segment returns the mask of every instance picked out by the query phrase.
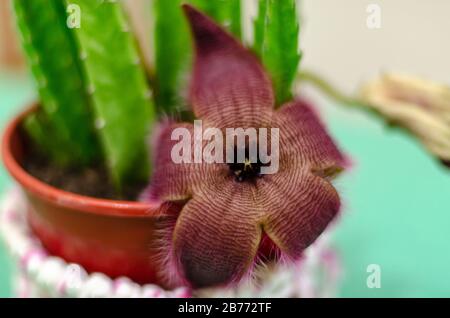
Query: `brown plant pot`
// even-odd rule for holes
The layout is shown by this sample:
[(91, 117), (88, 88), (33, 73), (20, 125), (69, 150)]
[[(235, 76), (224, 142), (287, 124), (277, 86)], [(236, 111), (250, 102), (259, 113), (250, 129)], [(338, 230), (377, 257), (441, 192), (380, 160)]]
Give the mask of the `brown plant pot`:
[(158, 267), (152, 260), (155, 252), (151, 247), (155, 239), (155, 230), (158, 225), (157, 206), (140, 202), (117, 201), (88, 197), (67, 192), (48, 185), (37, 179), (24, 170), (21, 163), (26, 153), (24, 145), (24, 139), (21, 133), (20, 124), (29, 113), (35, 111), (36, 107), (32, 107), (10, 122), (3, 137), (2, 150), (2, 157), (7, 170), (23, 189), (28, 200), (28, 221), (35, 234), (41, 241), (50, 254), (61, 257), (67, 261), (82, 265), (88, 272), (101, 272), (113, 278), (126, 276), (139, 283), (156, 283), (161, 285), (157, 278)]

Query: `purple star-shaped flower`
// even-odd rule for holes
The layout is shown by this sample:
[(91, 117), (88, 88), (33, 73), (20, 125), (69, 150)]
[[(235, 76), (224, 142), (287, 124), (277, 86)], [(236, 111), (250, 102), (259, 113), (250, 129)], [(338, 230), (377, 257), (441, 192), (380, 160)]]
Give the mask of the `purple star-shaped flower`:
[(279, 171), (273, 174), (258, 175), (260, 167), (257, 162), (249, 166), (245, 165), (221, 163), (189, 163), (175, 164), (171, 158), (172, 147), (177, 143), (170, 138), (174, 129), (182, 127), (193, 133), (194, 125), (186, 123), (173, 123), (164, 125), (158, 135), (155, 152), (155, 172), (145, 197), (163, 202), (186, 201), (170, 229), (170, 244), (165, 251), (165, 256), (173, 266), (173, 274), (183, 282), (195, 287), (202, 287), (228, 284), (239, 280), (252, 269), (265, 242), (269, 242), (280, 254), (296, 260), (302, 253), (324, 230), (339, 211), (340, 201), (338, 194), (329, 179), (344, 168), (345, 159), (327, 133), (316, 115), (304, 101), (292, 100), (276, 110), (272, 83), (257, 58), (230, 35), (210, 19), (190, 6), (185, 5), (184, 9), (192, 29), (196, 50), (190, 94), (190, 103), (196, 117), (203, 120), (204, 125), (224, 130), (228, 127), (279, 127)]

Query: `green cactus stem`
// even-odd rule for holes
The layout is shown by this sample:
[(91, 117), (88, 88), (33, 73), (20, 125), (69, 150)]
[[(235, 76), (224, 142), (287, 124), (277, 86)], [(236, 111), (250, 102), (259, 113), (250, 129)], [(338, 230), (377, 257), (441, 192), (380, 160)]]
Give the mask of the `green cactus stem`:
[(189, 69), (189, 63), (191, 60), (191, 49), (189, 31), (184, 15), (182, 13), (181, 4), (185, 1), (181, 0), (155, 0), (154, 4), (155, 20), (155, 36), (154, 40), (155, 54), (156, 82), (156, 101), (160, 112), (172, 114), (183, 111), (183, 92), (187, 90), (184, 86)]
[(146, 141), (148, 137), (151, 124), (155, 117), (152, 101), (152, 93), (148, 85), (144, 68), (138, 49), (136, 41), (130, 29), (129, 23), (123, 9), (117, 1), (90, 0), (67, 0), (67, 4), (79, 5), (81, 16), (80, 28), (74, 29), (81, 51), (80, 55), (87, 78), (86, 90), (92, 99), (96, 117), (95, 123), (102, 143), (112, 178), (119, 191), (123, 184), (147, 180), (149, 173), (149, 164)]
[(156, 25), (155, 26), (155, 35), (156, 81), (157, 90), (156, 99), (160, 112), (175, 114), (181, 113), (185, 110), (184, 99), (186, 91), (186, 85), (191, 66), (192, 54), (189, 29), (185, 17), (182, 12), (181, 5), (184, 3), (190, 3), (206, 13), (224, 26), (237, 37), (241, 37), (241, 0), (155, 0), (154, 4)]
[(266, 68), (271, 75), (275, 87), (278, 106), (292, 97), (292, 85), (296, 75), (301, 58), (298, 41), (299, 35), (299, 21), (297, 11), (296, 0), (259, 0), (259, 13), (254, 23), (255, 35), (254, 49), (260, 56)]
[(241, 38), (242, 33), (241, 18), (241, 0), (192, 0), (192, 4), (198, 8), (203, 11), (217, 22), (221, 24), (228, 29), (228, 31), (234, 34), (237, 38)]
[(62, 0), (14, 0), (14, 5), (17, 21), (22, 39), (24, 50), (39, 92), (41, 105), (40, 114), (35, 114), (26, 121), (25, 128), (33, 140), (37, 144), (37, 148), (49, 156), (52, 161), (64, 166), (82, 166), (87, 165), (98, 159), (100, 153), (92, 123), (92, 115), (89, 108), (89, 101), (83, 87), (83, 75), (79, 65), (75, 40), (71, 31), (66, 25), (66, 16), (65, 7)]

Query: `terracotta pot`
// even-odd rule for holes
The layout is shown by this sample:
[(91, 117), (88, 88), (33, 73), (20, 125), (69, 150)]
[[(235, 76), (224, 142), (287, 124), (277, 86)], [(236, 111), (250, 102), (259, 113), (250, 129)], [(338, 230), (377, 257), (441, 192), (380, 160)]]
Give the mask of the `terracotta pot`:
[(2, 147), (2, 154), (5, 166), (9, 172), (20, 185), (26, 194), (29, 208), (28, 219), (31, 227), (49, 253), (61, 257), (67, 261), (77, 263), (85, 267), (89, 272), (102, 272), (113, 278), (121, 276), (126, 276), (139, 283), (159, 283), (156, 276), (157, 268), (151, 260), (154, 253), (150, 247), (155, 238), (155, 229), (158, 224), (157, 211), (157, 206), (136, 202), (117, 201), (88, 197), (67, 192), (56, 188), (42, 182), (26, 172), (21, 166), (21, 162), (26, 154), (26, 149), (20, 127), (22, 121), (26, 115), (35, 110), (34, 106), (14, 119), (8, 126), (4, 135)]

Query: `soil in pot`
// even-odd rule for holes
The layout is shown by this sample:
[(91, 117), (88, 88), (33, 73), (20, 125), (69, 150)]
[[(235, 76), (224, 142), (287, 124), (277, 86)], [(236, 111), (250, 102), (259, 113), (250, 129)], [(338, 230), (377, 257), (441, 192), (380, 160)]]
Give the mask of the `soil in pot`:
[(100, 165), (96, 165), (92, 167), (81, 169), (65, 169), (53, 164), (39, 151), (33, 146), (29, 140), (26, 140), (24, 149), (26, 153), (23, 160), (22, 165), (25, 170), (33, 176), (43, 182), (52, 186), (63, 190), (81, 195), (98, 198), (114, 200), (119, 200), (136, 201), (139, 195), (146, 185), (145, 183), (128, 185), (124, 187), (121, 195), (118, 194), (109, 178), (106, 168)]

